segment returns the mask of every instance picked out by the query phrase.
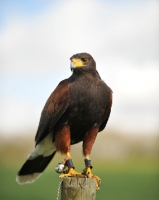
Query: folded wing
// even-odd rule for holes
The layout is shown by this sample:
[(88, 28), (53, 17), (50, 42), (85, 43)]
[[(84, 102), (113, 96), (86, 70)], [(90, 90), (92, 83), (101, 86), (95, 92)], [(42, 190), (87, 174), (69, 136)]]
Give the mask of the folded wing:
[(36, 145), (48, 135), (52, 130), (54, 126), (66, 110), (68, 108), (69, 102), (69, 83), (66, 81), (68, 80), (65, 80), (59, 83), (59, 84), (50, 96), (45, 105), (41, 114), (39, 125), (35, 139), (36, 143)]

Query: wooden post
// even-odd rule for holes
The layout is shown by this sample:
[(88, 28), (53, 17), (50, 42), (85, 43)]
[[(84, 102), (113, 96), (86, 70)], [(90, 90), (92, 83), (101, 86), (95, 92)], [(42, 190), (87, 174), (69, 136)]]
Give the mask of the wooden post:
[(61, 190), (61, 200), (95, 200), (96, 198), (96, 180), (92, 178), (83, 178), (69, 177), (65, 177), (63, 180)]

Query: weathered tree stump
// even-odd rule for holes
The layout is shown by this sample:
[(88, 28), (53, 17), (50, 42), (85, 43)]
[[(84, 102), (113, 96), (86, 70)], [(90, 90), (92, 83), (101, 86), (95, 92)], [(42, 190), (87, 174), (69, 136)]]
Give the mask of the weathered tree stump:
[(92, 178), (83, 178), (69, 177), (65, 177), (63, 180), (61, 190), (61, 200), (95, 200), (96, 198), (96, 180)]

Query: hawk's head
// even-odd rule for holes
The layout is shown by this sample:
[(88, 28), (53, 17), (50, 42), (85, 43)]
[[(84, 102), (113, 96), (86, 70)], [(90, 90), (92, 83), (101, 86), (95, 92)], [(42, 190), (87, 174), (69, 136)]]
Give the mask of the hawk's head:
[(71, 62), (71, 70), (82, 69), (91, 70), (96, 69), (96, 64), (93, 58), (90, 54), (86, 53), (79, 53), (74, 55), (70, 58)]

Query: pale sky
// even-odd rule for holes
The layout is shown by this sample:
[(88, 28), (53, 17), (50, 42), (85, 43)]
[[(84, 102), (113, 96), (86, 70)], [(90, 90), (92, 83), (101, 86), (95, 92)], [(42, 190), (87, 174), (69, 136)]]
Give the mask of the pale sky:
[(17, 1), (6, 0), (1, 3), (0, 18), (0, 89), (1, 93), (0, 102), (1, 115), (0, 116), (0, 134), (12, 136), (28, 131), (32, 129), (37, 129), (41, 111), (48, 97), (60, 81), (71, 75), (69, 58), (74, 54), (82, 52), (90, 53), (96, 61), (98, 70), (103, 80), (112, 88), (114, 98), (112, 111), (108, 125), (108, 129), (115, 129), (128, 134), (132, 133), (143, 134), (154, 134), (159, 133), (159, 36), (159, 2), (154, 0), (127, 1), (123, 0), (114, 1), (94, 0), (89, 0), (47, 1), (41, 0)]

